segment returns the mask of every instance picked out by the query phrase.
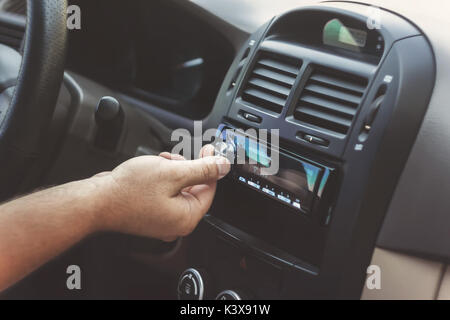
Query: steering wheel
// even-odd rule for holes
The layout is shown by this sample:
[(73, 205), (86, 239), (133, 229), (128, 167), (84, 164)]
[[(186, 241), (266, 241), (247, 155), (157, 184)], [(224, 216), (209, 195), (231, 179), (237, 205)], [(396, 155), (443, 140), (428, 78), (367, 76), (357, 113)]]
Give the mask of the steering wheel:
[(27, 22), (22, 56), (14, 50), (5, 46), (0, 46), (0, 201), (4, 200), (18, 192), (27, 184), (32, 171), (40, 156), (41, 147), (45, 142), (43, 138), (51, 122), (63, 77), (65, 62), (67, 42), (67, 0), (27, 0)]

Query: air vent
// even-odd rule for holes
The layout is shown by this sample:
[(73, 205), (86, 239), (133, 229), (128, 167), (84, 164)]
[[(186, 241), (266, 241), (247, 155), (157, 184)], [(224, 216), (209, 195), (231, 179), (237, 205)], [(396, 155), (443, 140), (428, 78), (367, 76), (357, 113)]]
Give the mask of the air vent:
[(264, 53), (260, 55), (244, 88), (242, 95), (242, 100), (258, 108), (271, 111), (275, 113), (280, 114), (285, 106), (302, 64), (303, 63), (299, 60), (281, 56)]
[[(9, 17), (6, 17), (0, 21), (0, 43), (4, 44), (17, 50), (20, 50), (25, 31), (25, 27), (24, 20), (13, 18), (15, 19), (5, 19)], [(26, 0), (0, 0), (0, 11), (25, 16), (26, 14)]]
[(321, 69), (317, 68), (313, 72), (307, 82), (300, 98), (294, 114), (294, 118), (303, 123), (334, 133), (342, 135), (346, 135), (350, 128), (356, 115), (368, 84), (367, 79), (350, 74), (328, 69)]
[(17, 50), (21, 49), (22, 40), (24, 36), (24, 31), (25, 33), (24, 27), (7, 23), (0, 21), (0, 43), (4, 44)]
[(26, 0), (0, 0), (0, 10), (19, 15), (25, 16), (26, 14)]

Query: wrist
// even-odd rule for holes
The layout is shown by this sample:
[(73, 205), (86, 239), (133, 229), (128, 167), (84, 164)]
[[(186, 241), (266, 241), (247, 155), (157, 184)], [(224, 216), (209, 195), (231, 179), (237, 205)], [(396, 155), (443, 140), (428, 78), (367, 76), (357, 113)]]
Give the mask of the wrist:
[(108, 225), (107, 221), (111, 206), (111, 199), (109, 183), (109, 179), (105, 176), (101, 177), (95, 176), (79, 182), (83, 184), (83, 188), (85, 191), (85, 198), (87, 207), (89, 208), (86, 212), (88, 216), (87, 218), (90, 226), (90, 232), (93, 233), (108, 230)]
[(89, 184), (92, 191), (90, 194), (90, 205), (92, 209), (91, 223), (93, 232), (110, 231), (117, 231), (115, 220), (118, 220), (117, 216), (119, 211), (120, 203), (117, 202), (116, 196), (117, 194), (116, 189), (116, 185), (110, 173), (106, 173), (104, 174), (100, 174), (85, 180), (85, 183)]

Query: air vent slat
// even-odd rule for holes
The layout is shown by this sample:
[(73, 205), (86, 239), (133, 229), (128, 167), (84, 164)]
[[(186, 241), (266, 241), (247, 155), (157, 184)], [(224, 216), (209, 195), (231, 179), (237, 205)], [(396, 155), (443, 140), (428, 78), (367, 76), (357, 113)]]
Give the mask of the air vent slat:
[[(25, 31), (25, 28), (16, 23), (12, 23), (4, 21), (0, 21), (0, 43), (4, 44), (17, 50), (20, 50)], [(12, 14), (17, 14), (25, 16), (26, 12), (26, 0), (0, 0), (0, 11), (5, 12)]]
[(290, 77), (267, 69), (259, 68), (254, 70), (254, 74), (269, 80), (275, 81), (288, 87), (292, 87), (295, 82), (295, 78), (294, 77)]
[(270, 92), (276, 95), (278, 95), (283, 96), (286, 100), (290, 93), (290, 90), (287, 88), (271, 82), (256, 78), (254, 79), (249, 80), (249, 84), (251, 84), (251, 85)]
[(338, 134), (345, 137), (351, 127), (354, 119), (362, 102), (368, 83), (367, 79), (354, 75), (334, 70), (319, 67), (314, 70), (307, 81), (294, 113), (294, 118), (302, 123), (313, 126), (327, 134)]
[(355, 105), (356, 108), (360, 103), (361, 99), (359, 98), (341, 91), (332, 89), (318, 85), (314, 84), (310, 84), (305, 87), (305, 90), (318, 94), (336, 99), (344, 102), (348, 102)]
[(0, 34), (3, 35), (8, 35), (8, 37), (16, 39), (21, 40), (23, 36), (23, 31), (17, 30), (0, 25)]
[(0, 26), (0, 43), (1, 43), (14, 48), (14, 49), (19, 50), (21, 46), (23, 37), (24, 35), (24, 30), (20, 30), (16, 27), (12, 25), (8, 25), (5, 23), (1, 23)]
[(302, 106), (301, 111), (301, 113), (318, 118), (319, 119), (334, 123), (339, 125), (346, 126), (350, 126), (351, 124), (351, 120), (345, 119), (331, 114), (326, 112), (322, 112), (318, 110), (311, 108), (307, 106)]
[(362, 96), (365, 90), (366, 86), (360, 85), (347, 81), (338, 79), (322, 74), (314, 74), (310, 79), (320, 83), (338, 88), (344, 89), (348, 91), (353, 92)]
[(285, 104), (286, 100), (284, 99), (279, 98), (258, 90), (252, 89), (251, 88), (244, 91), (244, 97), (250, 101), (251, 102), (256, 102), (255, 104), (267, 102), (267, 104), (266, 108), (272, 111), (277, 112), (281, 112), (281, 111)]
[(0, 35), (0, 43), (1, 43), (16, 49), (19, 49), (21, 45), (21, 40), (16, 39), (2, 35)]
[(278, 114), (282, 113), (283, 109), (286, 105), (299, 72), (302, 64), (300, 60), (290, 58), (270, 53), (260, 53), (255, 64), (253, 69), (248, 76), (247, 81), (244, 85), (241, 96), (243, 102), (246, 102), (257, 108), (270, 111)]
[(26, 15), (26, 0), (0, 0), (0, 9), (7, 12), (16, 14), (24, 16)]
[(324, 108), (329, 110), (331, 112), (336, 112), (344, 114), (348, 116), (353, 117), (356, 115), (356, 109), (348, 107), (348, 106), (335, 102), (331, 102), (325, 99), (322, 99), (318, 97), (316, 97), (312, 95), (306, 95), (301, 98), (302, 103), (303, 102), (307, 102), (306, 103), (314, 105), (320, 108)]
[(258, 62), (259, 66), (260, 65), (281, 71), (286, 73), (294, 77), (294, 79), (296, 78), (298, 71), (298, 69), (288, 64), (276, 61), (267, 59), (263, 59)]

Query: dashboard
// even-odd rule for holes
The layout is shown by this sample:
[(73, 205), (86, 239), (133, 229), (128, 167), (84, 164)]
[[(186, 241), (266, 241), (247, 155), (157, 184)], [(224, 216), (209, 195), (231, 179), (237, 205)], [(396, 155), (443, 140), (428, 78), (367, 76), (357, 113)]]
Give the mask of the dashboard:
[[(192, 254), (197, 265), (213, 275), (218, 291), (232, 288), (260, 298), (356, 298), (360, 295), (373, 248), (392, 194), (420, 127), (434, 86), (435, 65), (433, 52), (427, 40), (416, 27), (400, 17), (385, 11), (380, 12), (383, 23), (379, 28), (367, 28), (366, 6), (352, 4), (327, 3), (321, 6), (306, 7), (280, 15), (254, 33), (241, 51), (230, 70), (212, 113), (225, 127), (279, 129), (281, 173), (294, 167), (302, 171), (306, 194), (289, 190), (279, 179), (274, 181), (254, 174), (255, 170), (237, 170), (234, 177), (220, 186), (216, 200), (202, 230), (192, 237), (199, 239), (194, 247), (202, 247), (205, 238), (211, 239), (203, 250)], [(249, 271), (241, 265), (247, 265), (247, 260), (266, 267), (269, 276), (264, 277), (265, 285), (261, 286), (262, 277), (256, 277), (258, 270)], [(298, 174), (292, 173), (286, 178), (294, 185), (302, 187)], [(420, 74), (421, 82), (406, 81)], [(323, 184), (321, 192), (311, 180)], [(319, 182), (324, 175), (326, 182)], [(407, 52), (415, 52), (414, 58)]]
[[(277, 266), (280, 259), (286, 262), (285, 266), (291, 265), (295, 269), (302, 269), (304, 273), (289, 272), (282, 268), (276, 272), (276, 267), (272, 269), (271, 277), (282, 280), (272, 282), (280, 290), (277, 295), (270, 296), (269, 290), (259, 296), (276, 298), (285, 297), (313, 297), (313, 293), (317, 293), (317, 297), (347, 297), (358, 298), (362, 290), (366, 269), (370, 262), (370, 257), (363, 258), (364, 253), (373, 252), (375, 246), (382, 249), (377, 249), (373, 259), (380, 259), (380, 265), (383, 255), (390, 256), (385, 252), (391, 252), (390, 262), (389, 266), (403, 265), (407, 268), (414, 269), (413, 261), (419, 265), (433, 262), (432, 267), (421, 269), (420, 276), (424, 278), (429, 277), (430, 281), (429, 286), (422, 286), (427, 293), (423, 295), (418, 294), (414, 297), (426, 297), (435, 300), (439, 295), (439, 291), (441, 280), (448, 277), (448, 268), (446, 273), (446, 264), (449, 258), (448, 237), (448, 221), (446, 213), (448, 206), (442, 192), (447, 189), (448, 183), (447, 168), (442, 161), (447, 158), (448, 151), (441, 149), (448, 137), (435, 133), (445, 131), (447, 115), (443, 101), (447, 99), (446, 87), (448, 86), (444, 70), (448, 66), (449, 56), (449, 48), (444, 34), (435, 20), (444, 21), (442, 15), (435, 11), (440, 6), (449, 6), (438, 1), (433, 6), (420, 4), (408, 5), (400, 0), (394, 4), (383, 1), (370, 1), (369, 4), (386, 8), (407, 18), (405, 19), (416, 30), (408, 29), (412, 33), (400, 35), (395, 28), (390, 29), (386, 23), (390, 18), (383, 15), (381, 32), (388, 30), (397, 35), (386, 42), (387, 37), (383, 34), (385, 43), (382, 58), (372, 70), (368, 70), (366, 75), (360, 73), (362, 66), (356, 64), (347, 69), (350, 64), (345, 60), (338, 60), (332, 65), (327, 63), (333, 60), (328, 57), (325, 62), (318, 62), (314, 61), (320, 57), (323, 51), (329, 53), (329, 48), (323, 46), (317, 51), (317, 46), (323, 29), (313, 27), (314, 23), (320, 19), (320, 13), (312, 23), (307, 17), (289, 20), (290, 13), (284, 15), (286, 27), (278, 25), (280, 17), (275, 18), (270, 24), (262, 28), (266, 31), (259, 30), (259, 34), (253, 34), (248, 43), (242, 46), (247, 47), (254, 39), (258, 44), (253, 60), (249, 60), (249, 67), (240, 74), (241, 82), (233, 94), (226, 96), (224, 87), (219, 98), (219, 104), (231, 105), (228, 111), (229, 120), (235, 125), (257, 127), (271, 128), (282, 127), (281, 135), (289, 150), (296, 149), (293, 145), (309, 144), (306, 150), (298, 147), (297, 154), (308, 155), (315, 161), (324, 159), (323, 153), (332, 154), (332, 158), (338, 158), (337, 169), (344, 177), (340, 175), (341, 184), (337, 192), (339, 200), (357, 205), (360, 213), (366, 212), (365, 217), (361, 216), (354, 221), (363, 222), (358, 226), (353, 223), (353, 232), (348, 228), (346, 232), (344, 227), (349, 227), (351, 211), (348, 207), (343, 211), (341, 223), (335, 214), (338, 207), (334, 207), (334, 217), (324, 237), (328, 243), (324, 245), (320, 265), (314, 264), (314, 258), (310, 255), (305, 261), (313, 262), (312, 266), (304, 261), (308, 254), (306, 249), (314, 247), (315, 253), (320, 252), (321, 245), (319, 232), (311, 232), (311, 225), (303, 229), (293, 221), (285, 217), (281, 208), (271, 207), (269, 202), (259, 197), (247, 194), (241, 196), (244, 191), (239, 189), (220, 204), (221, 209), (230, 199), (237, 200), (232, 203), (242, 203), (242, 208), (229, 207), (227, 213), (219, 213), (219, 219), (214, 212), (208, 220), (210, 225), (228, 235), (227, 241), (242, 249), (239, 254), (235, 252), (235, 261), (239, 260), (238, 255), (242, 259), (249, 252), (257, 253), (262, 260), (267, 259)], [(329, 132), (330, 124), (323, 121), (317, 121), (317, 112), (312, 116), (311, 108), (302, 108), (310, 114), (301, 113), (302, 105), (292, 105), (301, 101), (306, 92), (316, 94), (318, 90), (307, 90), (311, 85), (311, 79), (315, 81), (317, 76), (314, 68), (308, 70), (309, 58), (304, 59), (309, 50), (299, 49), (296, 45), (296, 40), (316, 32), (316, 42), (313, 46), (312, 62), (316, 63), (313, 67), (320, 67), (322, 63), (335, 70), (337, 65), (346, 76), (351, 75), (363, 76), (363, 81), (359, 78), (358, 84), (368, 85), (373, 91), (374, 97), (384, 96), (382, 104), (397, 108), (399, 103), (394, 101), (384, 100), (390, 92), (404, 89), (410, 85), (430, 85), (427, 89), (419, 95), (424, 99), (421, 103), (422, 107), (416, 105), (416, 99), (407, 102), (408, 114), (400, 117), (416, 128), (406, 129), (405, 124), (398, 123), (397, 131), (391, 127), (398, 109), (385, 118), (382, 114), (376, 115), (384, 119), (376, 122), (389, 121), (390, 125), (380, 130), (369, 126), (371, 137), (367, 137), (364, 132), (364, 121), (352, 123), (351, 127), (356, 129), (350, 136), (342, 139), (342, 134), (347, 135), (344, 130), (336, 133), (336, 126)], [(290, 67), (298, 68), (289, 58), (297, 56), (302, 64), (300, 73), (305, 72), (294, 84), (293, 89), (285, 101), (284, 108), (280, 109), (269, 102), (259, 99), (262, 95), (255, 99), (255, 95), (246, 95), (245, 91), (251, 87), (254, 74), (258, 67), (258, 59), (263, 59), (265, 65), (267, 61), (266, 56), (262, 58), (258, 54), (262, 51), (267, 51), (271, 54), (276, 51), (278, 58), (272, 59), (272, 63), (288, 63)], [(421, 37), (427, 49), (428, 63), (421, 65), (424, 69), (417, 72), (413, 71), (408, 77), (400, 76), (404, 81), (395, 85), (387, 75), (400, 66), (407, 66), (400, 62), (408, 56), (407, 52), (415, 52), (410, 63), (422, 63), (424, 56), (415, 50), (407, 50), (403, 53), (397, 52), (399, 60), (390, 64), (388, 56), (394, 54), (393, 47), (401, 46), (417, 36)], [(197, 5), (207, 8), (212, 14), (217, 15), (234, 25), (251, 33), (255, 31), (255, 24), (249, 25), (242, 15), (232, 16), (223, 8), (219, 5), (210, 4), (200, 1), (194, 1)], [(257, 4), (250, 1), (244, 1), (242, 6), (257, 13), (253, 16), (262, 17), (268, 17), (271, 13), (296, 8), (295, 4), (284, 2), (277, 5), (265, 3)], [(362, 14), (365, 18), (359, 24), (367, 23), (367, 17), (370, 7), (350, 3), (327, 2), (321, 4), (321, 9), (328, 6)], [(363, 150), (367, 147), (366, 143), (374, 140), (372, 134), (379, 135), (385, 136), (376, 143), (378, 151), (367, 157), (346, 158), (346, 153), (356, 151), (363, 153), (359, 142), (363, 141)], [(299, 248), (306, 243), (303, 259), (291, 255), (285, 256), (287, 250), (277, 251), (282, 246), (280, 238), (281, 233)], [(362, 178), (361, 171), (354, 177), (348, 191), (345, 191), (345, 175), (352, 175), (354, 168), (361, 168), (365, 166), (372, 166), (370, 177)], [(385, 192), (385, 200), (378, 199), (371, 203), (365, 195), (354, 193), (361, 188), (367, 188), (366, 192), (373, 195)], [(247, 224), (241, 222), (249, 211), (257, 213), (249, 218), (247, 225), (254, 223), (253, 230), (241, 233), (239, 227)], [(234, 267), (234, 276), (241, 274), (240, 281), (234, 281), (235, 288), (243, 287), (238, 284), (248, 278), (246, 273), (238, 269), (236, 261)], [(390, 83), (386, 91), (373, 82), (375, 78), (380, 76), (387, 71), (382, 81)], [(413, 290), (421, 291), (421, 286), (411, 286), (405, 281), (398, 280), (400, 284)], [(255, 288), (263, 281), (261, 277), (256, 277), (254, 284), (246, 284), (247, 288)], [(339, 292), (330, 293), (329, 283), (339, 283), (340, 289), (336, 288)], [(231, 217), (239, 216), (241, 220), (237, 223), (222, 223)], [(247, 113), (255, 115), (258, 123), (250, 123), (246, 117)], [(331, 275), (337, 269), (339, 264), (349, 272)], [(405, 292), (400, 293), (398, 289), (391, 297), (414, 296)], [(355, 257), (346, 256), (340, 249), (347, 250), (355, 250)], [(212, 112), (210, 118), (214, 127), (220, 120)], [(350, 266), (360, 258), (365, 261), (355, 269)], [(271, 219), (264, 214), (269, 209), (277, 214)], [(264, 221), (266, 229), (258, 231), (258, 221)], [(328, 279), (322, 293), (319, 284), (323, 279)], [(360, 105), (359, 114), (355, 117), (364, 117), (364, 106)], [(364, 56), (360, 54), (353, 59), (359, 61), (367, 61)], [(223, 284), (233, 283), (233, 277), (222, 280)], [(336, 264), (326, 265), (332, 261), (327, 258), (341, 260)], [(403, 278), (403, 274), (398, 270), (394, 273), (397, 278)], [(355, 187), (363, 180), (367, 180), (362, 184), (367, 183), (366, 187)], [(235, 61), (235, 67), (242, 63), (242, 56)], [(346, 242), (341, 240), (348, 235), (354, 238)], [(225, 80), (234, 83), (234, 77), (229, 73), (229, 78)], [(417, 122), (413, 124), (415, 116), (409, 112), (421, 112), (416, 115)], [(343, 141), (344, 152), (339, 147), (339, 142)], [(352, 53), (348, 52), (343, 55), (351, 59)], [(421, 258), (408, 260), (407, 255)], [(406, 132), (410, 129), (412, 134), (408, 139)], [(311, 42), (306, 42), (307, 49), (311, 49)], [(400, 150), (408, 144), (409, 151)], [(320, 72), (318, 76), (323, 77), (323, 69), (319, 68)], [(395, 259), (391, 259), (396, 252), (399, 256)], [(276, 239), (268, 240), (272, 233)], [(362, 244), (364, 236), (369, 242)], [(383, 152), (387, 152), (387, 157), (380, 156)], [(356, 27), (350, 26), (356, 30), (360, 30), (356, 22)], [(277, 245), (267, 247), (268, 242)], [(319, 158), (315, 157), (316, 152), (320, 152)], [(388, 141), (383, 139), (392, 134)], [(401, 26), (398, 20), (394, 26)], [(216, 276), (220, 278), (222, 274), (217, 272)], [(308, 65), (304, 66), (304, 60), (307, 60)], [(232, 270), (231, 265), (224, 268)], [(313, 274), (314, 280), (307, 276)], [(335, 56), (338, 50), (332, 50)], [(426, 73), (428, 80), (423, 80)], [(331, 21), (329, 17), (323, 21)], [(307, 95), (308, 103), (311, 97)], [(389, 181), (392, 178), (398, 182)], [(304, 235), (300, 242), (298, 238)], [(366, 247), (370, 241), (373, 244)], [(372, 298), (378, 296), (369, 294)], [(317, 4), (314, 0), (310, 4)], [(385, 56), (389, 48), (389, 55)], [(289, 234), (289, 227), (293, 227)], [(291, 40), (292, 33), (295, 39)], [(332, 72), (334, 77), (337, 72)], [(234, 184), (229, 188), (235, 188)], [(266, 240), (262, 244), (261, 239)], [(260, 23), (265, 19), (261, 18)], [(443, 191), (439, 186), (443, 186)], [(410, 87), (413, 91), (417, 90)]]
[[(443, 281), (450, 256), (448, 202), (450, 159), (447, 100), (449, 81), (445, 71), (450, 67), (450, 46), (444, 26), (449, 24), (438, 8), (449, 4), (439, 1), (433, 7), (417, 2), (413, 5), (408, 1), (363, 1), (359, 3), (344, 1), (227, 1), (193, 0), (115, 2), (77, 0), (72, 2), (86, 8), (85, 29), (71, 36), (67, 70), (81, 97), (68, 137), (72, 145), (64, 148), (45, 183), (60, 183), (113, 167), (123, 159), (169, 147), (170, 129), (182, 127), (193, 131), (193, 120), (202, 120), (203, 129), (217, 129), (216, 139), (223, 139), (236, 161), (241, 154), (245, 164), (234, 165), (231, 175), (220, 183), (211, 209), (194, 234), (169, 247), (162, 258), (143, 250), (126, 254), (164, 274), (170, 273), (169, 297), (183, 299), (361, 299), (369, 264), (384, 262), (431, 275), (435, 284)], [(117, 150), (97, 150), (91, 141), (95, 125), (92, 121), (95, 102), (103, 95), (114, 95), (123, 103), (127, 124)], [(262, 128), (271, 132), (269, 142), (254, 147)], [(275, 159), (279, 160), (279, 169), (275, 175), (261, 174)], [(124, 14), (111, 28), (97, 21)], [(15, 36), (11, 39), (20, 50), (20, 23), (16, 23)], [(430, 298), (436, 298), (440, 283), (430, 287)], [(83, 160), (91, 165), (89, 174), (82, 169)], [(399, 278), (387, 271), (386, 277)], [(161, 141), (155, 141), (155, 131)]]

